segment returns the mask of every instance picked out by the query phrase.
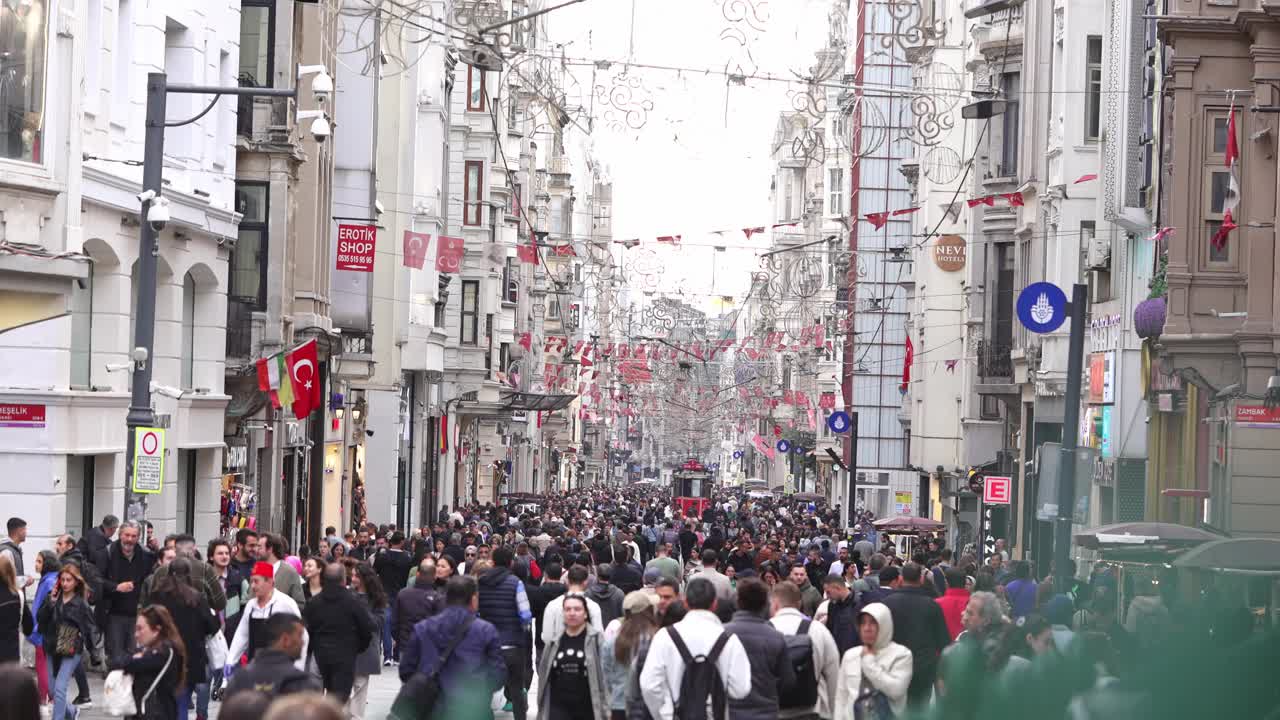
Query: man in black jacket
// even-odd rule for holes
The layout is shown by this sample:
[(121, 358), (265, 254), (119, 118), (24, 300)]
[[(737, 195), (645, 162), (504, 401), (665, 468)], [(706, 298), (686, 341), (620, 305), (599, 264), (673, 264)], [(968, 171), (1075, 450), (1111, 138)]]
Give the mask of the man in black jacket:
[(549, 562), (543, 569), (543, 580), (539, 585), (526, 587), (526, 589), (535, 625), (535, 643), (537, 662), (534, 664), (540, 663), (544, 646), (542, 639), (543, 617), (549, 603), (556, 598), (564, 595), (567, 591), (567, 586), (562, 582), (563, 568), (559, 562)]
[(625, 594), (639, 590), (643, 587), (643, 576), (639, 567), (631, 562), (631, 548), (622, 544), (615, 544), (613, 553), (614, 557), (612, 575), (612, 583)]
[(413, 634), (413, 628), (417, 623), (438, 613), (444, 606), (444, 597), (435, 587), (436, 566), (433, 558), (427, 557), (419, 564), (417, 577), (413, 586), (403, 589), (396, 598), (394, 616), (396, 621), (394, 631), (397, 655), (406, 647)]
[(951, 639), (942, 610), (928, 589), (923, 586), (924, 568), (915, 562), (907, 562), (902, 569), (902, 584), (881, 601), (890, 609), (895, 630), (893, 641), (910, 649), (913, 655), (913, 671), (908, 694), (909, 703), (920, 706), (930, 700), (941, 652), (949, 644)]
[(102, 554), (111, 543), (111, 539), (115, 534), (120, 524), (119, 518), (109, 514), (104, 517), (100, 526), (90, 528), (83, 538), (78, 543), (80, 553), (91, 562)]
[(266, 619), (263, 627), (266, 645), (247, 666), (235, 673), (224, 694), (224, 701), (241, 692), (252, 691), (262, 693), (273, 699), (285, 695), (303, 692), (317, 692), (321, 690), (321, 683), (310, 673), (297, 669), (294, 663), (301, 658), (304, 642), (304, 628), (301, 619), (288, 613), (279, 613)]
[(404, 589), (413, 566), (413, 558), (404, 548), (406, 537), (401, 531), (394, 531), (389, 540), (389, 548), (378, 552), (373, 562), (373, 566), (381, 581), (389, 602), (385, 612), (382, 638), (384, 665), (390, 665), (393, 660), (398, 659), (398, 645), (394, 641), (395, 618), (393, 614), (398, 594)]
[(100, 603), (105, 606), (106, 625), (104, 634), (107, 656), (113, 658), (134, 653), (135, 648), (134, 629), (142, 583), (153, 572), (155, 557), (139, 543), (141, 529), (138, 523), (131, 521), (120, 526), (118, 540), (110, 544), (95, 562), (103, 578), (103, 596)]
[(779, 696), (781, 692), (792, 687), (797, 680), (788, 654), (785, 637), (770, 624), (767, 617), (770, 599), (768, 587), (759, 579), (745, 578), (738, 582), (736, 600), (738, 610), (734, 612), (732, 621), (724, 625), (725, 631), (738, 637), (750, 661), (751, 675), (751, 690), (744, 699), (729, 699), (729, 715), (737, 720), (775, 720), (779, 713)]
[(308, 602), (303, 611), (303, 618), (310, 636), (310, 646), (326, 692), (340, 704), (346, 704), (352, 691), (357, 657), (367, 649), (377, 629), (372, 615), (344, 585), (345, 569), (341, 564), (331, 563), (323, 570), (323, 584), (321, 593)]

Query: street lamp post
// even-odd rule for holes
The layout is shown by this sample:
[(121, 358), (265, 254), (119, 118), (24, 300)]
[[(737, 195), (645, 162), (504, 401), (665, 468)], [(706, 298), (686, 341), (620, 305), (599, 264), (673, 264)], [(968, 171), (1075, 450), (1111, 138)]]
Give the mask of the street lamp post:
[[(152, 360), (154, 343), (158, 245), (157, 236), (168, 220), (168, 200), (162, 196), (162, 182), (165, 128), (193, 124), (213, 109), (223, 95), (296, 98), (297, 89), (169, 85), (166, 73), (148, 73), (142, 188), (138, 197), (142, 204), (138, 264), (138, 288), (134, 340), (131, 402), (127, 417), (125, 517), (130, 520), (144, 520), (146, 504), (134, 490), (134, 468), (137, 428), (152, 427), (156, 420), (151, 401)], [(185, 120), (170, 122), (165, 120), (168, 93), (181, 94), (214, 95), (213, 100), (198, 114)], [(323, 83), (319, 77), (312, 90), (320, 97), (332, 91), (331, 81), (325, 73)]]

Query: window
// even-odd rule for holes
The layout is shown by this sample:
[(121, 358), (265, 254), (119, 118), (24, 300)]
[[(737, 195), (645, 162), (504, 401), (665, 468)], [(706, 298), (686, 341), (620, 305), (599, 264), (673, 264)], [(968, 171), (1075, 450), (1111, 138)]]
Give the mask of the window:
[(832, 130), (834, 143), (833, 147), (845, 147), (850, 143), (849, 128), (849, 114), (842, 109), (836, 114)]
[(561, 306), (559, 298), (551, 298), (546, 305), (546, 319), (551, 320), (559, 320), (561, 317)]
[(840, 215), (844, 206), (844, 168), (830, 168), (829, 173), (828, 198), (828, 205), (827, 212), (831, 215)]
[(190, 389), (194, 387), (193, 381), (194, 369), (194, 353), (196, 302), (196, 294), (197, 290), (194, 278), (189, 271), (184, 277), (182, 298), (183, 302), (182, 315), (180, 356), (181, 364), (181, 389)]
[(1228, 130), (1228, 116), (1213, 117), (1212, 153), (1217, 154), (1225, 154), (1227, 144)]
[(271, 87), (274, 67), (272, 50), (274, 46), (274, 0), (241, 0), (240, 53), (238, 80), (241, 87)]
[(513, 185), (508, 214), (508, 218), (519, 220), (522, 212), (523, 202), (523, 189), (521, 183), (515, 182)]
[(519, 280), (519, 273), (518, 260), (515, 258), (506, 258), (503, 273), (503, 298), (504, 302), (513, 304), (518, 302), (519, 290), (520, 285)]
[(443, 329), (446, 319), (447, 302), (443, 300), (434, 303), (433, 326), (439, 329)]
[(499, 347), (499, 353), (498, 370), (501, 372), (507, 372), (510, 365), (510, 343), (502, 342)]
[(484, 70), (468, 65), (467, 70), (467, 111), (485, 112), (486, 90), (486, 74)]
[(478, 322), (478, 304), (479, 282), (472, 280), (463, 280), (462, 287), (460, 329), (460, 336), (459, 340), (461, 344), (473, 346), (477, 344)]
[(784, 219), (791, 220), (794, 216), (791, 215), (793, 203), (794, 189), (791, 174), (787, 173), (783, 179), (783, 206), (780, 210), (780, 216)]
[(463, 220), (465, 226), (478, 226), (482, 224), (482, 185), (483, 161), (466, 161), (464, 176), (464, 193)]
[(783, 359), (783, 366), (781, 384), (783, 390), (792, 390), (792, 367), (791, 358), (788, 357)]
[(45, 82), (49, 3), (9, 1), (0, 6), (5, 31), (0, 37), (0, 49), (3, 53), (3, 82), (4, 92), (0, 92), (0, 116), (5, 122), (0, 148), (0, 157), (30, 163), (43, 162), (45, 115)]
[(1102, 78), (1102, 38), (1098, 36), (1089, 36), (1087, 40), (1087, 66), (1085, 104), (1085, 129), (1084, 136), (1086, 141), (1097, 141), (1100, 136), (1100, 113)]
[[(1226, 165), (1227, 131), (1229, 119), (1227, 111), (1219, 111), (1210, 116), (1208, 124), (1210, 132), (1209, 145), (1204, 161), (1205, 167), (1203, 176), (1204, 238), (1203, 247), (1207, 248), (1207, 262), (1213, 264), (1228, 264), (1233, 262), (1233, 249), (1238, 230), (1228, 235), (1226, 242), (1221, 248), (1214, 247), (1212, 240), (1221, 227), (1228, 201), (1232, 199), (1231, 177)], [(1242, 118), (1237, 116), (1237, 141), (1240, 136)], [(1238, 219), (1240, 213), (1238, 196), (1235, 200), (1237, 206), (1233, 213)]]
[[(175, 483), (177, 495), (175, 526), (178, 532), (193, 534), (195, 530), (195, 522), (197, 491), (197, 466), (198, 450), (179, 450), (177, 460), (179, 468), (178, 473), (179, 481)], [(92, 488), (86, 486), (85, 491), (92, 493)]]
[(1078, 282), (1082, 284), (1088, 284), (1088, 275), (1090, 267), (1088, 257), (1090, 248), (1096, 236), (1096, 225), (1095, 221), (1081, 221), (1080, 225), (1079, 246), (1079, 261), (1080, 265), (1078, 277)]
[(1020, 74), (1015, 72), (1004, 75), (1002, 82), (1002, 94), (1008, 105), (1003, 116), (1003, 139), (997, 175), (1001, 177), (1016, 177), (1018, 170), (1018, 159), (1020, 134)]
[(485, 346), (486, 350), (485, 357), (485, 369), (489, 371), (493, 370), (493, 320), (494, 316), (491, 314), (486, 314), (485, 334), (486, 342)]
[(113, 123), (123, 126), (127, 123), (130, 107), (130, 83), (133, 55), (127, 50), (133, 46), (133, 20), (130, 0), (118, 0), (116, 8), (116, 32), (112, 49), (113, 57), (114, 82), (110, 95), (112, 99), (111, 119)]
[(87, 276), (84, 281), (76, 283), (73, 287), (70, 306), (72, 321), (71, 352), (71, 386), (76, 387), (88, 388), (91, 384), (92, 327), (94, 264), (89, 262)]
[(268, 222), (268, 184), (259, 182), (237, 182), (235, 190), (236, 210), (243, 216), (238, 229), (237, 244), (231, 254), (229, 276), (229, 301), (247, 304), (257, 311), (265, 311), (267, 262), (269, 245)]

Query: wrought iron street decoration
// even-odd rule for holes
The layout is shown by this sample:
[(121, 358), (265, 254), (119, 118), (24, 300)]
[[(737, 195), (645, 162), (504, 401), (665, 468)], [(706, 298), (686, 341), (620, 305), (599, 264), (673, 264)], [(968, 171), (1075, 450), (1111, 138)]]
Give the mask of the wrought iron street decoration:
[(616, 132), (637, 131), (645, 126), (654, 107), (652, 96), (641, 77), (623, 69), (611, 77), (607, 83), (597, 84), (594, 90), (596, 100), (603, 105), (602, 119), (610, 129)]
[(892, 0), (885, 7), (889, 13), (893, 31), (880, 37), (881, 45), (909, 62), (914, 62), (924, 48), (942, 38), (945, 33), (945, 21), (941, 19), (934, 20), (931, 9), (926, 9), (926, 3), (921, 0)]
[[(456, 0), (453, 13), (453, 25), (463, 28), (468, 32), (478, 34), (481, 29), (500, 23), (508, 18), (501, 3), (496, 0)], [(504, 47), (509, 47), (511, 43), (510, 25), (490, 33), (484, 38), (486, 41), (495, 42)]]
[(722, 43), (727, 41), (730, 46), (730, 54), (725, 63), (725, 71), (731, 77), (736, 76), (741, 79), (753, 74), (759, 69), (751, 50), (751, 45), (766, 31), (769, 18), (769, 0), (713, 0), (719, 7), (726, 23), (720, 30), (719, 37)]

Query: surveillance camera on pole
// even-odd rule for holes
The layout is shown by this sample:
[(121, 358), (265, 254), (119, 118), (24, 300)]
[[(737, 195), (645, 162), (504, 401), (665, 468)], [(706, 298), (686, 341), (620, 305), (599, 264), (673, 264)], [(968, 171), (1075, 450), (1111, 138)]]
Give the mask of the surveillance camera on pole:
[(324, 111), (316, 110), (310, 111), (301, 111), (297, 113), (296, 120), (300, 125), (303, 120), (312, 119), (312, 123), (310, 129), (313, 139), (318, 143), (324, 143), (331, 134), (331, 128), (326, 115)]

